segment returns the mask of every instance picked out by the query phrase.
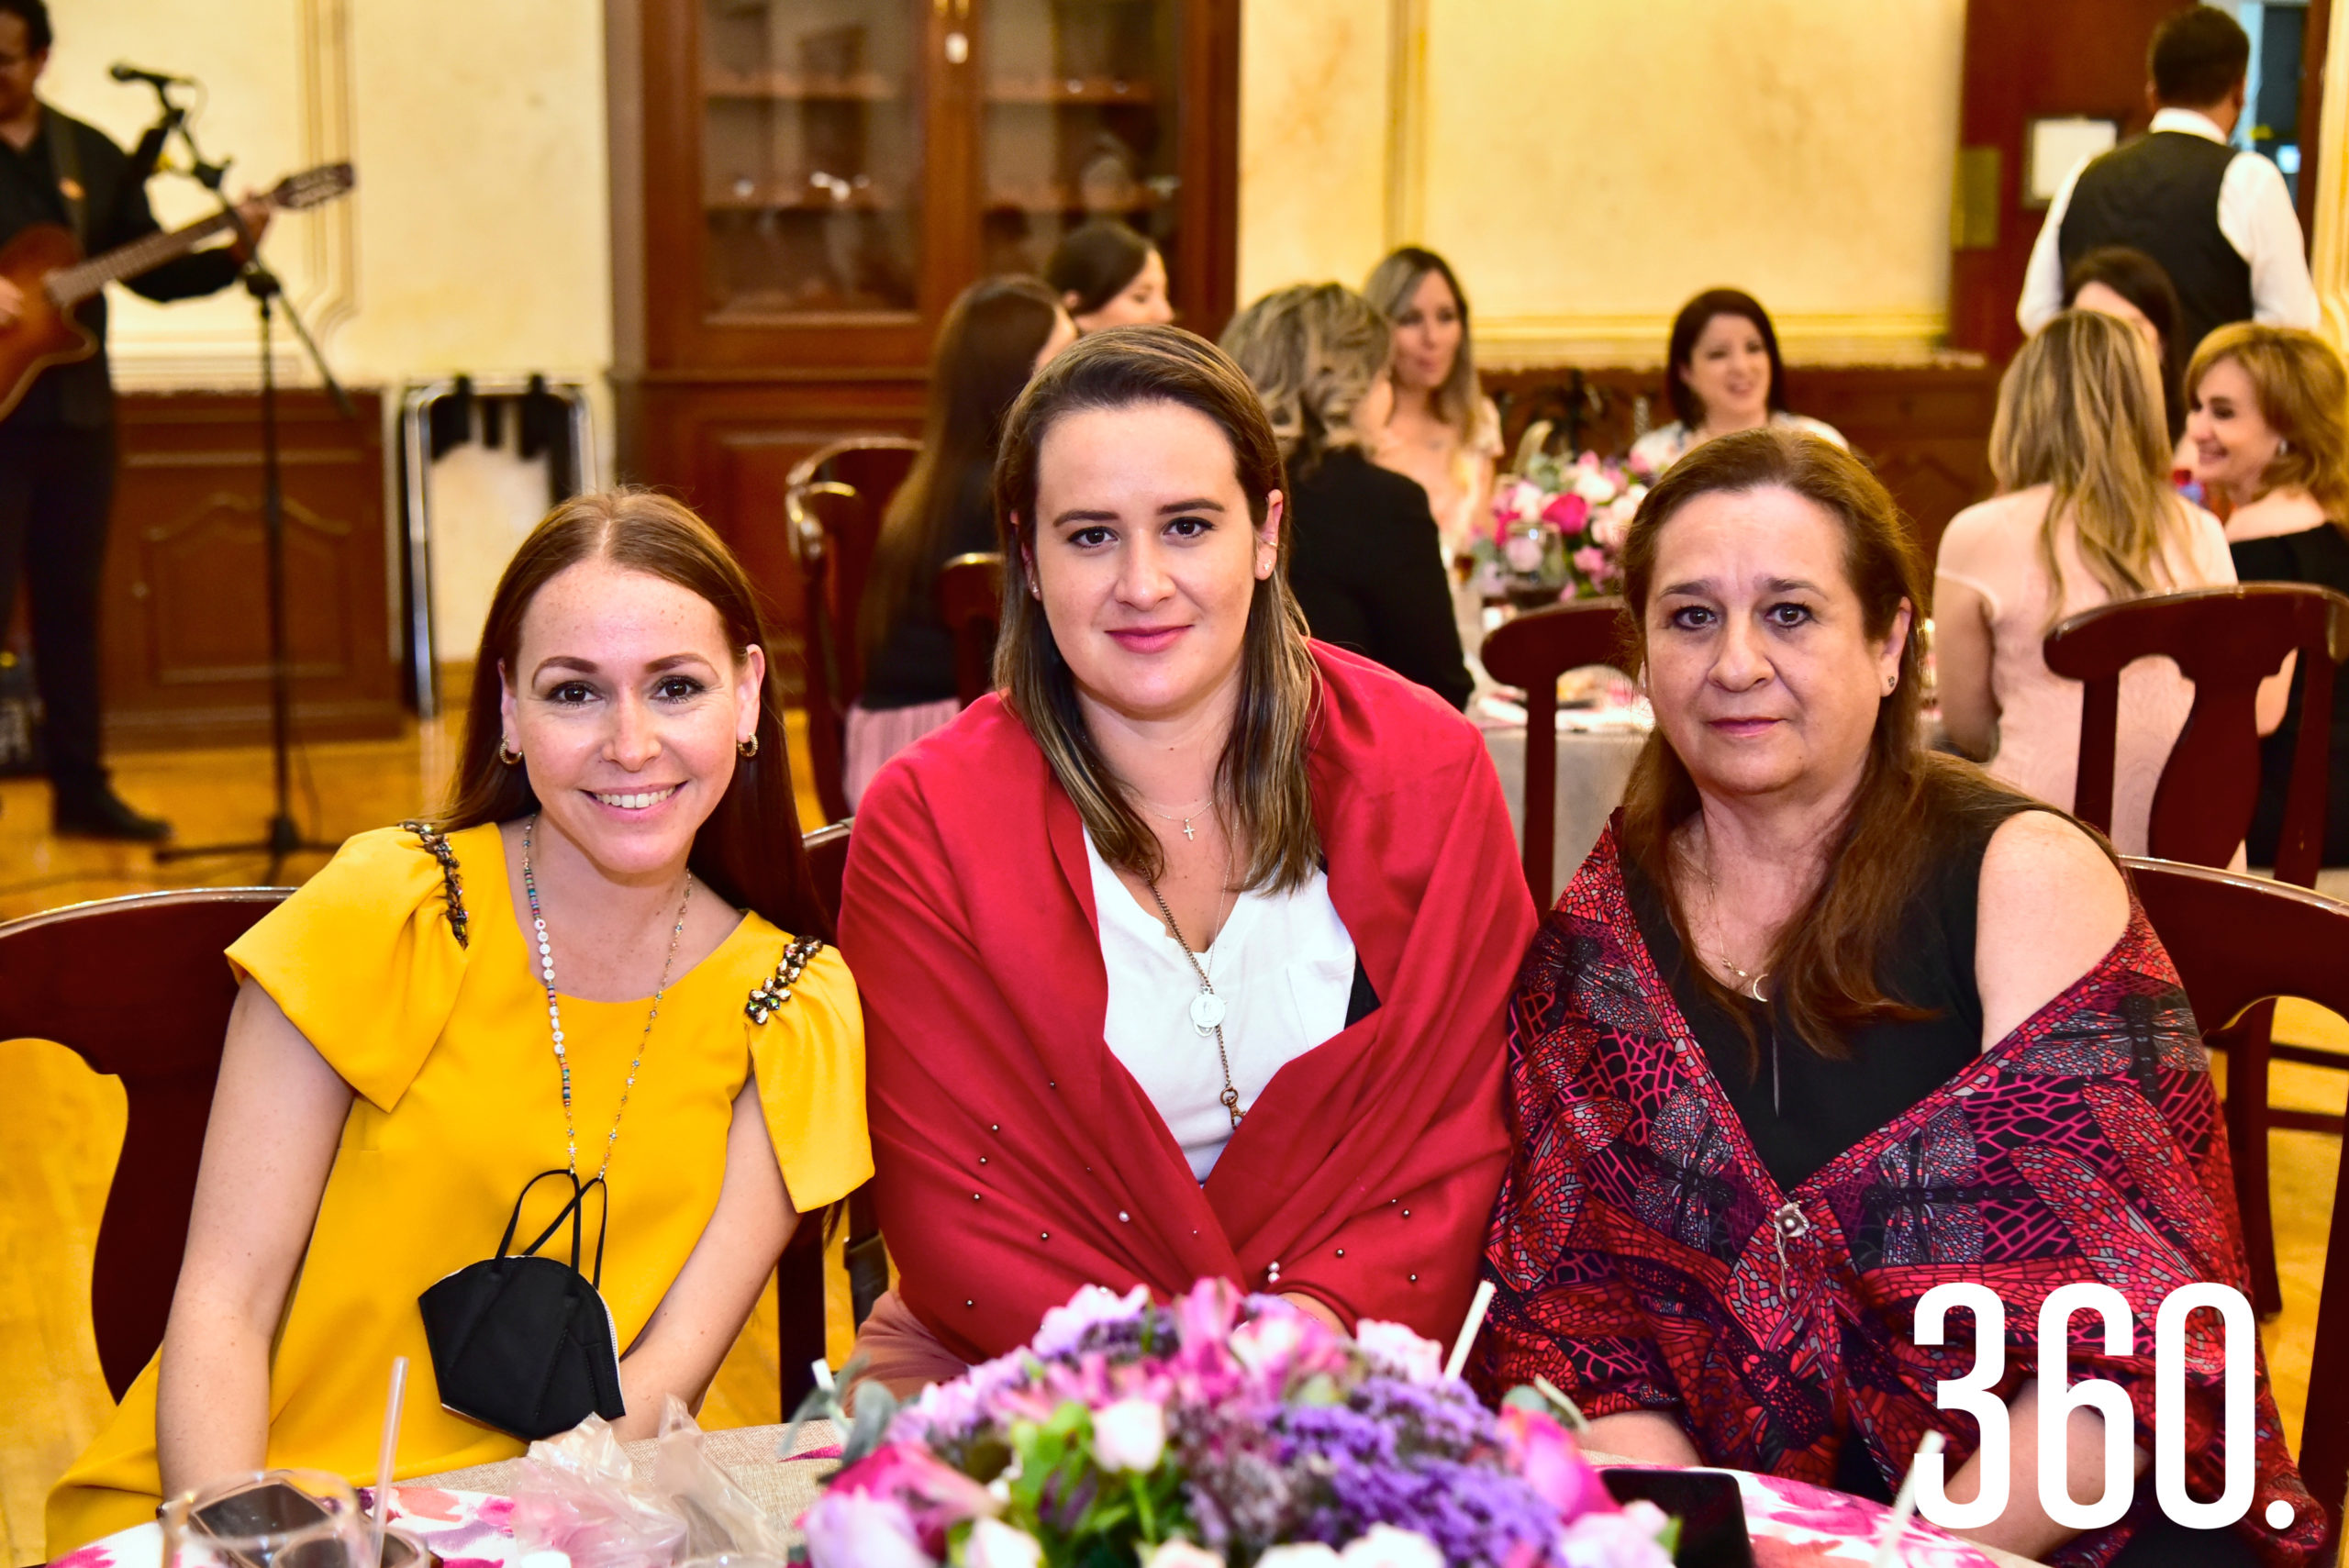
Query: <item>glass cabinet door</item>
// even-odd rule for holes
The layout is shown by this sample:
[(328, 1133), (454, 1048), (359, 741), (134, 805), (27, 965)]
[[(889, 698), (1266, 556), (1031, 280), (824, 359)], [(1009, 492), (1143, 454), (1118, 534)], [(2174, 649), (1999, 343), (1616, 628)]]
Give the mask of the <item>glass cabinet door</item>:
[(923, 0), (701, 0), (703, 312), (718, 323), (908, 315), (918, 309), (923, 246), (921, 54), (926, 35)]
[(981, 272), (1040, 272), (1063, 234), (1094, 217), (1119, 218), (1152, 239), (1171, 260), (1177, 252), (1177, 0), (981, 0)]

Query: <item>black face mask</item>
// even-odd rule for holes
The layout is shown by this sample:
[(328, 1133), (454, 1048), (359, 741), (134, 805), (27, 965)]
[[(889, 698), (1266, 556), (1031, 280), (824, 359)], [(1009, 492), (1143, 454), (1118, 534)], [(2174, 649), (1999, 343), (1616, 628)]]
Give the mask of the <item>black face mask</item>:
[[(612, 1318), (598, 1291), (609, 1191), (600, 1176), (582, 1184), (573, 1171), (556, 1169), (534, 1176), (518, 1197), (495, 1258), (465, 1266), (432, 1284), (418, 1299), (442, 1405), (457, 1414), (528, 1441), (568, 1431), (591, 1413), (614, 1420), (625, 1415)], [(532, 1187), (550, 1177), (570, 1179), (574, 1195), (534, 1242), (518, 1254), (508, 1255), (524, 1201)], [(605, 1188), (592, 1280), (579, 1273), (584, 1197), (595, 1188)], [(572, 1252), (569, 1266), (539, 1252), (567, 1218), (572, 1225)]]

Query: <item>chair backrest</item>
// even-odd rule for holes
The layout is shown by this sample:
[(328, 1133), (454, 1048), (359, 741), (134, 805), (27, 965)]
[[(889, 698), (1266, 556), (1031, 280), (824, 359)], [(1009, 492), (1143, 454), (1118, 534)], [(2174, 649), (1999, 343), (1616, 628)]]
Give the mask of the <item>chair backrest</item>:
[(100, 1224), (91, 1282), (92, 1317), (101, 1367), (117, 1400), (160, 1346), (181, 1262), (198, 1166), (235, 984), (221, 951), (288, 895), (287, 888), (234, 888), (146, 893), (70, 906), (0, 925), (0, 1038), (50, 1040), (74, 1051), (95, 1071), (120, 1079), (128, 1106), (125, 1137)]
[[(2349, 906), (2291, 885), (2162, 860), (2131, 858), (2124, 862), (2140, 900), (2180, 976), (2199, 1025), (2207, 1034), (2224, 1029), (2258, 1003), (2276, 997), (2299, 997), (2349, 1016)], [(2349, 1483), (2349, 1161), (2343, 1161), (2333, 1203), (2309, 1384), (2310, 1395), (2298, 1452), (2300, 1469), (2312, 1495), (2329, 1509), (2338, 1509)]]
[(852, 821), (843, 819), (808, 832), (802, 841), (817, 895), (827, 914), (837, 926), (851, 831)]
[(883, 517), (919, 452), (919, 443), (901, 435), (874, 434), (844, 438), (817, 450), (794, 467), (787, 477), (785, 505), (789, 542), (801, 576), (807, 665), (804, 682), (815, 787), (829, 820), (849, 815), (842, 782), (845, 712), (862, 691), (863, 667), (857, 639), (859, 610)]
[(945, 563), (937, 584), (939, 615), (954, 639), (958, 702), (965, 707), (993, 688), (993, 660), (1000, 617), (1004, 572), (1004, 558), (997, 552), (975, 552), (956, 556)]
[(2311, 886), (2321, 862), (2334, 664), (2349, 654), (2349, 599), (2332, 590), (2304, 584), (2259, 583), (2156, 595), (2102, 606), (2068, 617), (2046, 634), (2043, 655), (2050, 671), (2085, 683), (2074, 814), (2106, 832), (2110, 831), (2121, 673), (2135, 659), (2165, 654), (2194, 684), (2193, 706), (2157, 784), (2149, 821), (2148, 848), (2161, 858), (2223, 867), (2249, 830), (2258, 796), (2261, 766), (2254, 708), (2257, 686), (2297, 650), (2305, 695), (2276, 870), (2280, 880)]
[(1620, 662), (1620, 618), (1624, 602), (1617, 596), (1579, 600), (1525, 612), (1504, 623), (1484, 639), (1479, 658), (1493, 679), (1525, 689), (1528, 718), (1522, 796), (1522, 865), (1537, 906), (1547, 907), (1553, 884), (1555, 826), (1557, 679), (1568, 670), (1591, 665), (1610, 665)]

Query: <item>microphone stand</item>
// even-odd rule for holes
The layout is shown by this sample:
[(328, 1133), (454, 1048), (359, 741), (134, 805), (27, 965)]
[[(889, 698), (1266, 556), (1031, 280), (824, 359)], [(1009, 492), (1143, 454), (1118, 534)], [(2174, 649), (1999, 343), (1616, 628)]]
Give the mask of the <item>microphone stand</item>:
[(190, 175), (217, 197), (238, 237), (244, 259), (239, 279), (258, 309), (263, 471), (262, 504), (274, 806), (263, 840), (188, 847), (165, 846), (155, 851), (158, 862), (260, 853), (269, 856), (268, 884), (279, 884), (286, 858), (300, 852), (331, 853), (340, 846), (306, 839), (293, 816), (291, 795), (292, 668), (287, 629), (284, 495), (273, 332), (281, 309), (340, 414), (355, 419), (357, 411), (326, 363), (319, 348), (277, 278), (260, 258), (257, 238), (239, 209), (221, 193), (228, 164), (205, 161), (185, 121), (184, 111), (173, 105), (161, 83), (154, 83), (173, 127), (191, 158)]

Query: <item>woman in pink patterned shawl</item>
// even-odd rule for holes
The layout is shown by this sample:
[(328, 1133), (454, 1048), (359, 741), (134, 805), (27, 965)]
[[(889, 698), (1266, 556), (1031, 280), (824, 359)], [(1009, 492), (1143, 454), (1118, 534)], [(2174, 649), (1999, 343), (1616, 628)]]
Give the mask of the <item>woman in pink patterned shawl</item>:
[[(2181, 1420), (2190, 1496), (2219, 1497), (2230, 1440), (2255, 1446), (2254, 1495), (2234, 1529), (2185, 1531), (2155, 1506), (2154, 1328), (2162, 1299), (2184, 1284), (2245, 1282), (2224, 1143), (2200, 1038), (2171, 964), (2102, 842), (2067, 818), (1918, 743), (1920, 653), (1909, 634), (1925, 580), (1913, 539), (1882, 485), (1831, 442), (1766, 428), (1708, 442), (1651, 491), (1626, 544), (1627, 622), (1658, 718), (1621, 811), (1536, 938), (1512, 1007), (1513, 1162), (1495, 1209), (1486, 1269), (1499, 1289), (1478, 1375), (1495, 1390), (1546, 1377), (1593, 1418), (1590, 1446), (1657, 1462), (1725, 1464), (1888, 1499), (1928, 1429), (1946, 1438), (1947, 1496), (1965, 1504), (1985, 1485), (1976, 1419), (1936, 1407), (1936, 1385), (1976, 1368), (1974, 1314), (1952, 1311), (1946, 1345), (1917, 1343), (1916, 1304), (1936, 1284), (1985, 1282), (2003, 1304), (2003, 1509), (1972, 1538), (2065, 1565), (2306, 1562), (2328, 1529), (2286, 1450), (2261, 1363), (2251, 1431), (2227, 1431), (2218, 1315), (2189, 1317)], [(2052, 1520), (2040, 1500), (2038, 1315), (2050, 1293), (2075, 1281), (2111, 1285), (2132, 1308), (2130, 1353), (2108, 1356), (2093, 1313), (2071, 1318), (2067, 1377), (2112, 1380), (2134, 1409), (2135, 1503), (2121, 1518), (2081, 1532)], [(2065, 1432), (2073, 1498), (2102, 1495), (2103, 1417), (2077, 1407)]]

